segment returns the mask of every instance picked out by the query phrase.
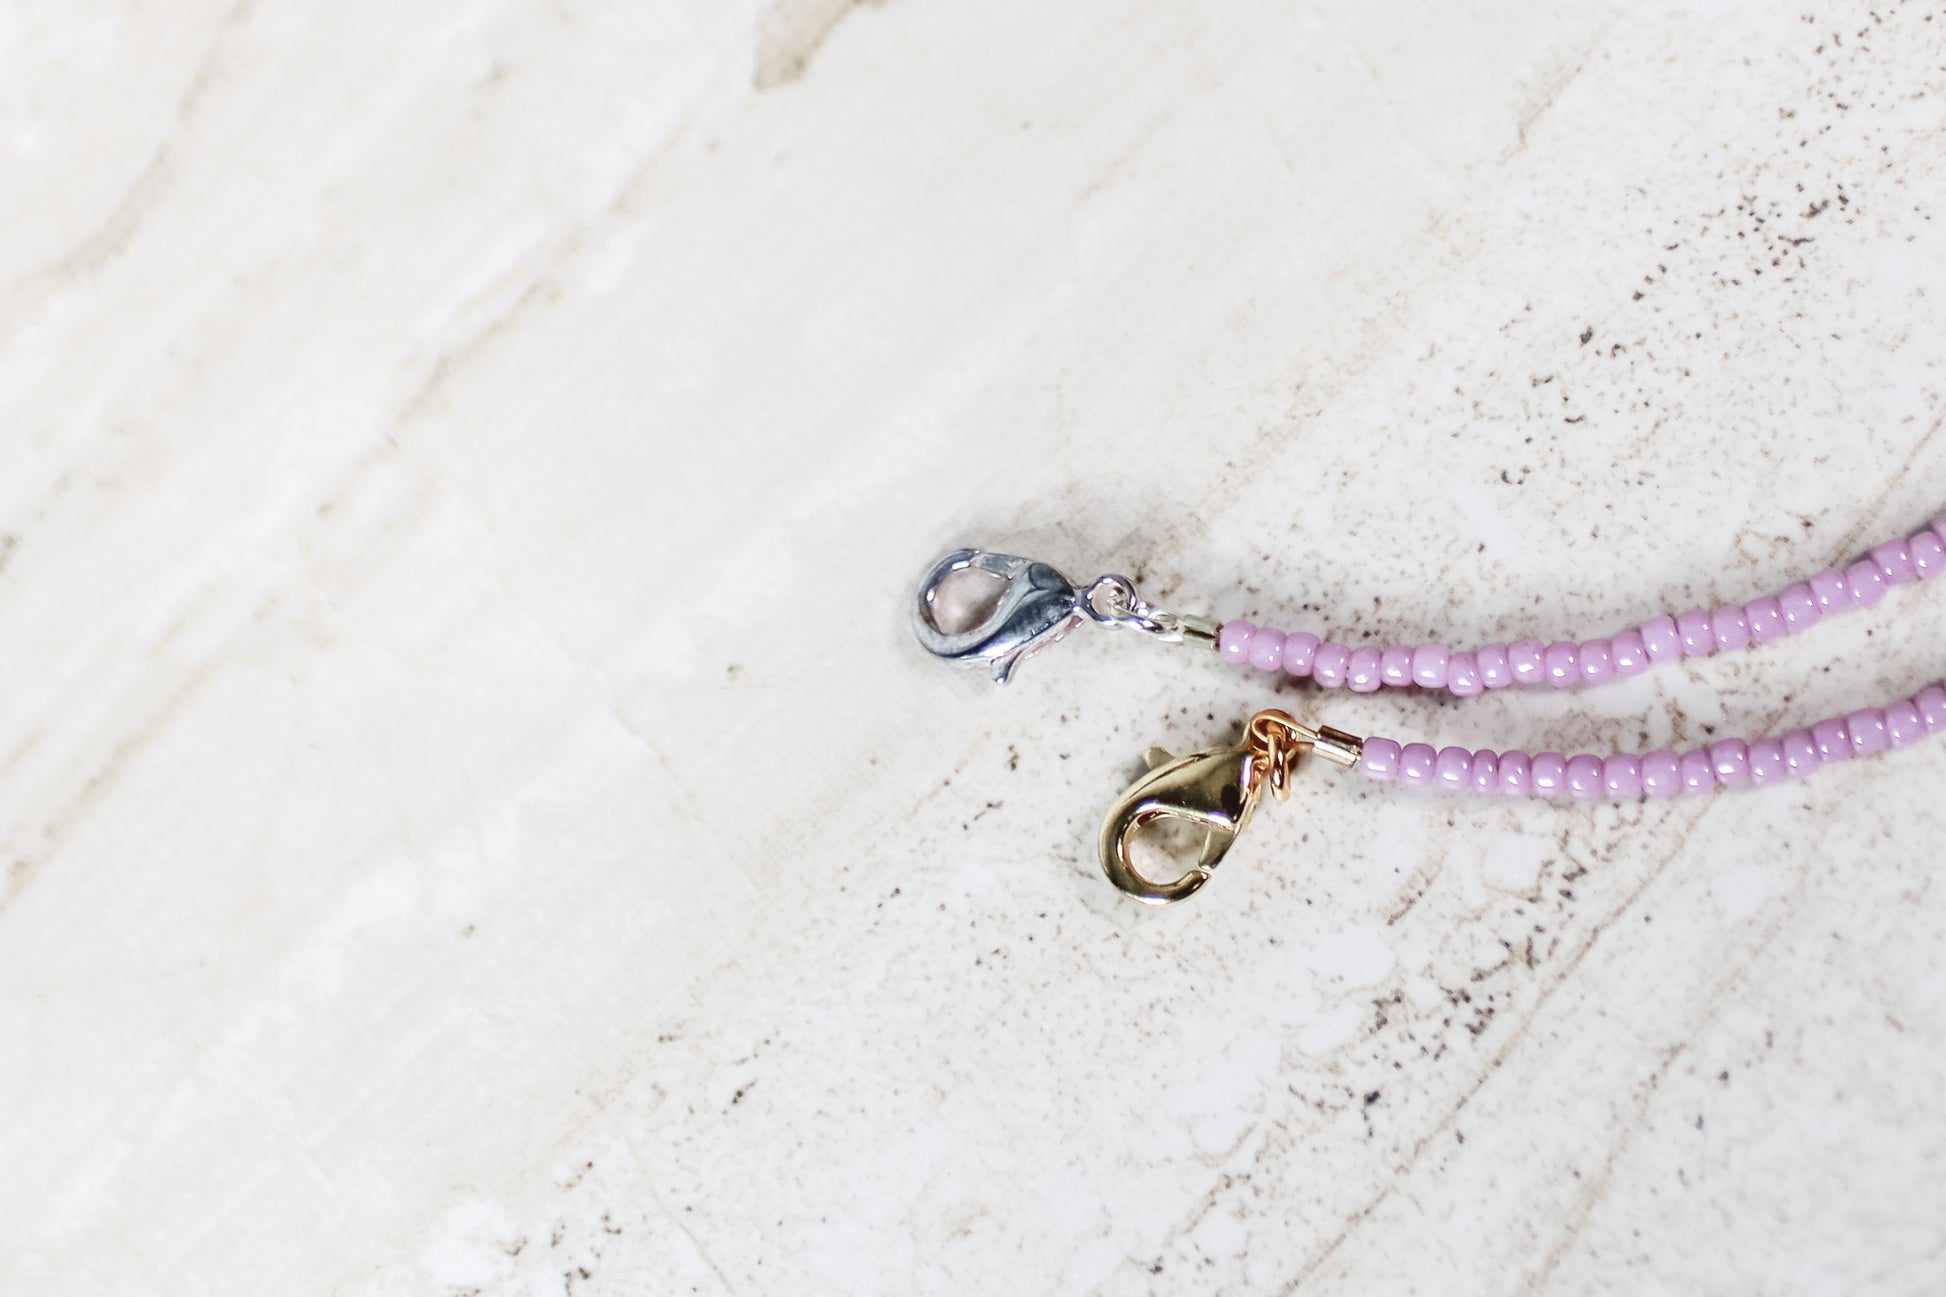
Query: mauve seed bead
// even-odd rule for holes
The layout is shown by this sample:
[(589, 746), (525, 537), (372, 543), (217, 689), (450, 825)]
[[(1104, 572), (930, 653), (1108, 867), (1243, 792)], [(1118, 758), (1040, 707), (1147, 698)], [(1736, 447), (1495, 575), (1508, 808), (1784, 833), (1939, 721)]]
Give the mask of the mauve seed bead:
[(1546, 678), (1543, 646), (1535, 639), (1522, 639), (1509, 644), (1507, 652), (1510, 672), (1514, 680), (1521, 684), (1538, 684)]
[(1851, 744), (1844, 717), (1833, 717), (1815, 723), (1810, 730), (1821, 762), (1826, 764), (1849, 759), (1851, 755)]
[(1588, 754), (1578, 754), (1568, 759), (1565, 769), (1565, 784), (1571, 795), (1579, 800), (1593, 800), (1604, 793), (1603, 764), (1601, 758)]
[(1614, 636), (1610, 641), (1611, 654), (1616, 676), (1628, 677), (1640, 674), (1648, 669), (1649, 661), (1643, 640), (1639, 631), (1631, 629)]
[(1888, 740), (1892, 747), (1902, 747), (1927, 736), (1927, 728), (1915, 702), (1907, 698), (1885, 708)]
[(1286, 639), (1284, 633), (1268, 628), (1259, 628), (1250, 638), (1247, 659), (1252, 666), (1264, 671), (1278, 671), (1282, 665)]
[(1863, 708), (1848, 714), (1844, 720), (1854, 756), (1862, 757), (1876, 754), (1885, 750), (1890, 746), (1887, 717), (1883, 710), (1876, 708)]
[(1412, 683), (1412, 647), (1403, 645), (1394, 645), (1386, 648), (1382, 653), (1380, 670), (1381, 678), (1386, 685), (1397, 688), (1409, 687)]
[(1744, 610), (1752, 641), (1760, 646), (1782, 637), (1789, 633), (1780, 601), (1777, 596), (1764, 596), (1745, 605)]
[(1851, 588), (1851, 602), (1860, 608), (1868, 608), (1886, 596), (1886, 590), (1892, 589), (1892, 582), (1886, 579), (1886, 570), (1869, 559), (1859, 559), (1845, 571), (1845, 584)]
[(1312, 674), (1316, 653), (1321, 641), (1315, 633), (1300, 630), (1285, 637), (1283, 655), (1283, 669), (1289, 674), (1300, 677)]
[(1741, 606), (1719, 607), (1711, 613), (1711, 628), (1717, 650), (1724, 652), (1740, 650), (1751, 642), (1752, 634), (1747, 615)]
[(1473, 790), (1481, 792), (1491, 792), (1497, 787), (1498, 773), (1498, 755), (1492, 750), (1479, 750), (1474, 753), (1470, 762), (1468, 783)]
[(1809, 582), (1810, 588), (1821, 612), (1843, 611), (1852, 604), (1845, 574), (1834, 568), (1827, 568), (1812, 577)]
[(1508, 658), (1508, 647), (1505, 643), (1495, 642), (1481, 647), (1474, 653), (1483, 686), (1490, 690), (1508, 687), (1514, 681)]
[(1497, 763), (1497, 787), (1502, 793), (1510, 795), (1523, 795), (1531, 791), (1531, 759), (1525, 750), (1513, 749), (1500, 753)]
[(1402, 748), (1399, 763), (1399, 781), (1410, 786), (1423, 786), (1431, 781), (1436, 761), (1436, 754), (1432, 746), (1422, 743), (1409, 743)]
[(1789, 632), (1800, 633), (1817, 624), (1822, 616), (1816, 596), (1808, 583), (1796, 583), (1788, 587), (1777, 595)]
[(1711, 790), (1715, 783), (1713, 764), (1707, 750), (1695, 749), (1683, 752), (1679, 758), (1679, 775), (1683, 790), (1690, 795), (1697, 795)]
[(1640, 795), (1643, 788), (1641, 758), (1632, 754), (1614, 754), (1603, 761), (1603, 787), (1609, 796), (1622, 799), (1633, 798)]
[(1749, 772), (1752, 785), (1762, 786), (1786, 778), (1789, 774), (1780, 740), (1773, 738), (1763, 738), (1749, 744)]
[(1666, 615), (1649, 620), (1640, 626), (1639, 631), (1644, 643), (1647, 657), (1652, 663), (1676, 659), (1682, 655), (1682, 641), (1674, 619)]
[(1815, 738), (1809, 728), (1799, 728), (1786, 733), (1780, 740), (1789, 772), (1793, 777), (1802, 778), (1814, 773), (1822, 764)]
[(1681, 790), (1680, 760), (1672, 750), (1662, 749), (1645, 755), (1641, 758), (1640, 767), (1643, 791), (1652, 798), (1665, 799), (1673, 797)]
[(1250, 621), (1234, 619), (1223, 624), (1219, 633), (1218, 647), (1222, 656), (1233, 662), (1244, 662), (1248, 660), (1252, 639), (1257, 628)]
[(1935, 685), (1920, 692), (1913, 700), (1930, 732), (1936, 733), (1946, 729), (1946, 687)]
[(1400, 745), (1393, 740), (1381, 737), (1371, 737), (1366, 739), (1362, 747), (1359, 768), (1368, 778), (1380, 781), (1391, 781), (1398, 773), (1401, 751)]
[(1933, 532), (1924, 532), (1912, 537), (1908, 543), (1915, 574), (1919, 579), (1928, 579), (1946, 570), (1946, 542)]
[(1544, 658), (1545, 677), (1554, 688), (1567, 688), (1579, 681), (1579, 669), (1577, 655), (1577, 645), (1568, 641), (1557, 641), (1546, 648)]
[(1312, 665), (1312, 677), (1320, 686), (1336, 689), (1344, 684), (1352, 650), (1334, 641), (1329, 641), (1319, 645), (1314, 654)]
[(1902, 538), (1894, 538), (1881, 543), (1870, 551), (1871, 560), (1878, 565), (1890, 584), (1900, 584), (1913, 580), (1916, 576), (1909, 540)]
[(1716, 781), (1726, 786), (1744, 783), (1749, 777), (1749, 748), (1745, 741), (1738, 738), (1727, 738), (1713, 743), (1707, 750)]
[(1612, 640), (1604, 639), (1592, 639), (1582, 642), (1577, 649), (1577, 661), (1583, 683), (1590, 685), (1600, 685), (1613, 678), (1617, 674), (1613, 658)]
[(1456, 652), (1449, 656), (1447, 689), (1456, 697), (1470, 697), (1479, 695), (1484, 690), (1474, 653)]
[(1685, 656), (1694, 657), (1706, 656), (1715, 652), (1716, 644), (1709, 613), (1698, 607), (1676, 617), (1676, 623)]
[(1461, 747), (1450, 746), (1440, 750), (1435, 757), (1434, 779), (1441, 787), (1458, 790), (1465, 787), (1470, 776), (1471, 752)]
[(1555, 795), (1563, 791), (1566, 773), (1566, 759), (1561, 753), (1549, 751), (1534, 755), (1531, 761), (1530, 775), (1532, 788), (1535, 793), (1546, 796)]
[(1424, 689), (1437, 689), (1447, 684), (1449, 656), (1448, 651), (1442, 644), (1424, 644), (1415, 648), (1413, 654), (1413, 682)]
[(1382, 683), (1380, 671), (1381, 657), (1379, 650), (1369, 647), (1360, 647), (1352, 652), (1347, 665), (1346, 680), (1349, 687), (1353, 692), (1368, 693), (1378, 690)]
[(1932, 522), (1931, 529), (1942, 541), (1946, 541), (1946, 512), (1942, 514)]
[(1885, 573), (1874, 560), (1866, 559), (1853, 564), (1847, 571), (1847, 583), (1853, 602), (1862, 607), (1874, 606), (1883, 599), (1890, 585)]

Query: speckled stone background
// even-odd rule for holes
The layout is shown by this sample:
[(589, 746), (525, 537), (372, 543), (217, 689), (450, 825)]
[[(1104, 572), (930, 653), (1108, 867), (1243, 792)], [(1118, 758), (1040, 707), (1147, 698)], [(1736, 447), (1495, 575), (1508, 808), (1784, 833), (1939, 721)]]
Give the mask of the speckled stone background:
[(908, 583), (937, 551), (968, 541), (1047, 557), (1075, 575), (1125, 569), (1173, 605), (1380, 640), (1606, 633), (1659, 611), (1769, 592), (1946, 508), (1946, 15), (1929, 6), (1314, 3), (578, 0), (546, 6), (87, 1), (0, 14), (0, 389), (9, 429), (0, 445), (0, 1288), (9, 1294), (1610, 1293), (1936, 1293), (1946, 1288), (1945, 743), (1718, 800), (1592, 807), (1434, 797), (1309, 770), (1192, 904), (1156, 914), (1119, 901), (1090, 859), (1093, 825), (1145, 746), (1208, 743), (1268, 701), (1352, 730), (1483, 746), (1629, 748), (1769, 731), (1907, 694), (1945, 672), (1946, 590), (1912, 586), (1811, 636), (1582, 693), (1330, 696), (1115, 636), (1078, 634), (999, 691), (926, 662), (904, 627)]

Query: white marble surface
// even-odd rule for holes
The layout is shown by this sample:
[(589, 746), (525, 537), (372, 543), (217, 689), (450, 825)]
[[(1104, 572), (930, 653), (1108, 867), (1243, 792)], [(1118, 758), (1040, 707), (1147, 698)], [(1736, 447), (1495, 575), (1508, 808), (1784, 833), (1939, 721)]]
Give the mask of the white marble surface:
[(1506, 805), (1368, 789), (1312, 770), (1192, 905), (1156, 915), (1117, 901), (1087, 854), (1094, 821), (1146, 743), (1198, 744), (1270, 697), (1342, 726), (1481, 745), (1622, 745), (1771, 729), (1907, 693), (1945, 671), (1946, 589), (1914, 588), (1804, 639), (1582, 695), (1328, 698), (1106, 636), (1076, 637), (1001, 692), (932, 669), (903, 627), (906, 584), (940, 548), (974, 539), (1088, 571), (1125, 568), (1177, 604), (1390, 637), (1605, 631), (1663, 608), (1768, 591), (1946, 506), (1946, 18), (1927, 6), (1311, 3), (475, 3), (77, 2), (0, 12), (0, 447), (0, 1290), (9, 1294), (1268, 1293), (1936, 1293), (1946, 1287), (1946, 894), (1939, 885), (1946, 745), (1922, 746), (1761, 794), (1649, 807)]

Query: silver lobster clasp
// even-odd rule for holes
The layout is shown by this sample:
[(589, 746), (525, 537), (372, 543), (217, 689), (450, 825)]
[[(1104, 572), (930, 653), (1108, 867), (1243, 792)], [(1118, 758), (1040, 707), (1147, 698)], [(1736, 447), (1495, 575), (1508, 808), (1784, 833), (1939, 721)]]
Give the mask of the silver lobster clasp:
[(1021, 661), (1065, 636), (1087, 615), (1083, 593), (1049, 564), (1020, 557), (967, 548), (948, 553), (930, 568), (918, 587), (914, 604), (914, 627), (920, 643), (931, 655), (954, 666), (989, 668), (996, 683), (1006, 684)]

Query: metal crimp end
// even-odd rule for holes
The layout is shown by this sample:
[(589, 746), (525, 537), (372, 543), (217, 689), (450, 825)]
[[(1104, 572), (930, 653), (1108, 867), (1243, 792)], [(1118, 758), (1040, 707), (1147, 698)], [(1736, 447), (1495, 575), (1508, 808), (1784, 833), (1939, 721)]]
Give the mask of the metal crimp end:
[(1220, 633), (1220, 623), (1206, 616), (1180, 613), (1155, 607), (1141, 596), (1129, 577), (1110, 573), (1099, 578), (1082, 592), (1083, 609), (1098, 623), (1113, 629), (1132, 629), (1157, 642), (1172, 644), (1184, 643), (1215, 649)]

